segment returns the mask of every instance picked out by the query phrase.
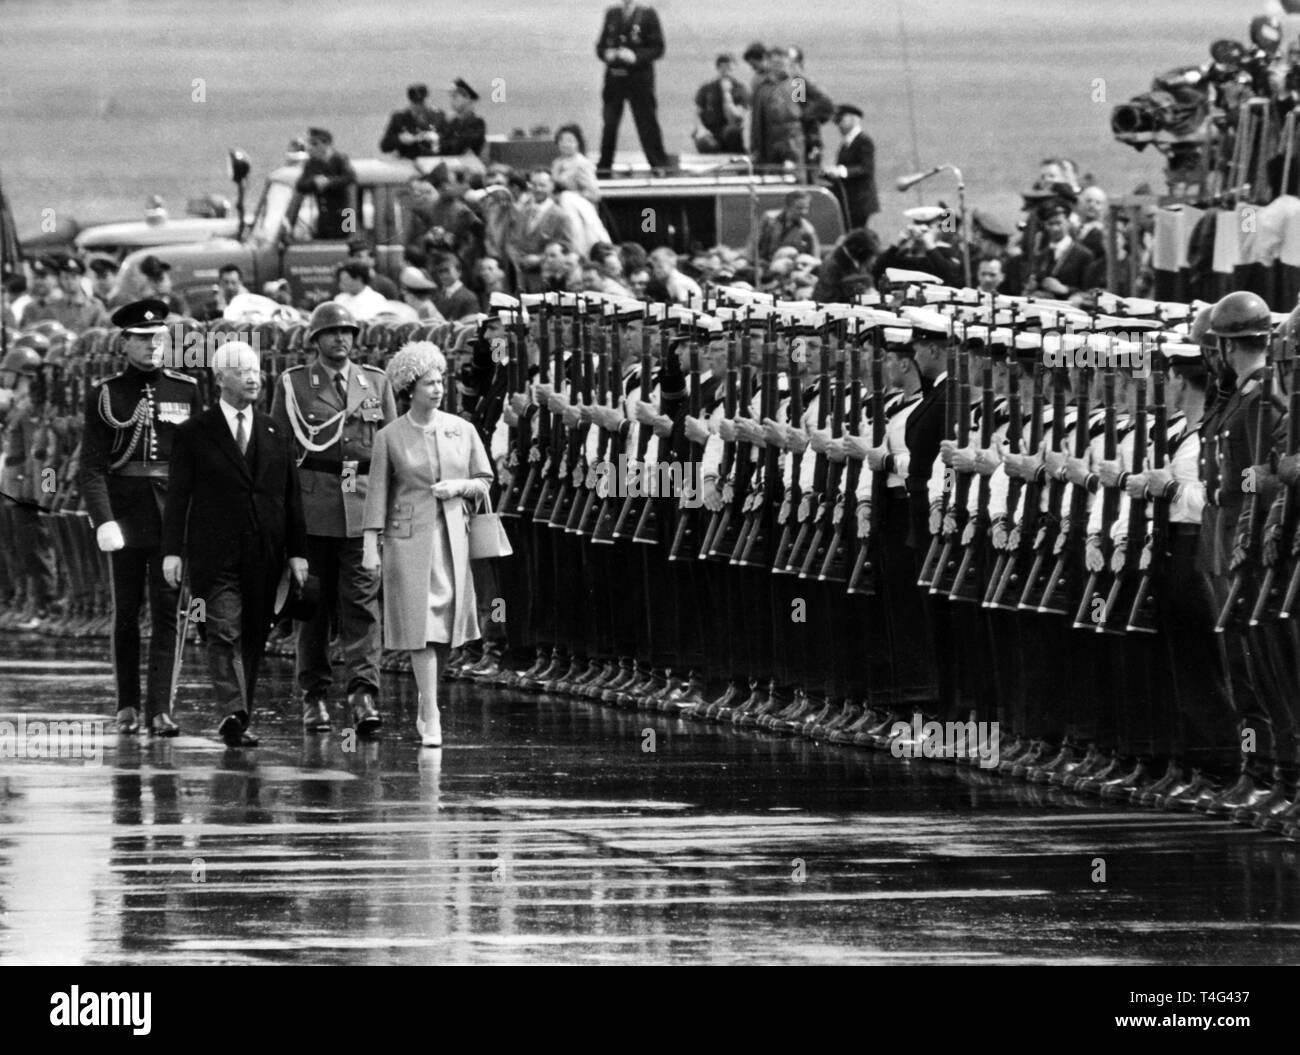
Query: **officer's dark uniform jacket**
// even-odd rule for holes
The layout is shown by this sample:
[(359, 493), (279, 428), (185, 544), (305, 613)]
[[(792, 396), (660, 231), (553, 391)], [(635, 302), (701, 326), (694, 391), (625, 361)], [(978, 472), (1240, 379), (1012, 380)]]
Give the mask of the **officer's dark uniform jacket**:
[(161, 542), (161, 516), (167, 489), (169, 459), (176, 427), (202, 410), (197, 382), (188, 375), (164, 368), (147, 373), (129, 364), (121, 373), (93, 384), (87, 399), (78, 482), (94, 527), (113, 520), (119, 524), (127, 547), (155, 548)]
[(386, 374), (377, 367), (348, 362), (346, 409), (335, 384), (334, 374), (317, 360), (288, 369), (277, 384), (271, 415), (293, 439), (308, 535), (357, 538), (361, 536), (374, 433), (397, 417), (394, 397)]
[[(1199, 570), (1214, 575), (1227, 575), (1239, 520), (1248, 497), (1245, 470), (1264, 461), (1273, 446), (1281, 446), (1284, 408), (1276, 399), (1266, 406), (1262, 402), (1262, 369), (1241, 381), (1233, 392), (1207, 412), (1201, 426), (1202, 443), (1200, 457), (1201, 477), (1206, 487), (1206, 509), (1203, 515), (1201, 543), (1198, 559)], [(1256, 422), (1261, 406), (1264, 414), (1264, 448), (1254, 451)], [(1262, 495), (1261, 515), (1266, 512), (1272, 493)]]

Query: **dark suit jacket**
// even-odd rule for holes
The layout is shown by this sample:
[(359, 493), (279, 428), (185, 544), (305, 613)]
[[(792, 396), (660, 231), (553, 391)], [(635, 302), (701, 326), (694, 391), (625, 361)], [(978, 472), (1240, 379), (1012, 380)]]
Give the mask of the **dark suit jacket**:
[(636, 60), (631, 66), (621, 60), (606, 65), (607, 76), (652, 75), (652, 64), (663, 56), (665, 49), (663, 32), (656, 12), (649, 6), (638, 4), (633, 7), (630, 17), (625, 19), (622, 5), (610, 6), (605, 13), (600, 35), (596, 43), (596, 55), (603, 63), (605, 50), (627, 47), (635, 54)]
[(836, 164), (845, 166), (848, 177), (839, 181), (848, 206), (851, 227), (865, 226), (871, 216), (878, 212), (880, 208), (875, 178), (874, 143), (863, 131), (847, 146), (841, 145), (837, 153)]
[(1069, 294), (1089, 287), (1093, 272), (1093, 256), (1076, 242), (1071, 245), (1059, 262), (1054, 260), (1050, 246), (1040, 254), (1038, 273), (1040, 279), (1049, 275), (1056, 278), (1066, 286)]
[(306, 533), (297, 474), (288, 440), (270, 416), (254, 409), (250, 440), (251, 463), (239, 450), (218, 405), (181, 425), (173, 443), (170, 486), (163, 518), (163, 555), (181, 555), (186, 559), (193, 596), (204, 597), (219, 572), (237, 570), (244, 588), (260, 595), (269, 588), (270, 596), (288, 557), (306, 557)]
[(379, 145), (382, 153), (395, 153), (402, 158), (411, 159), (433, 155), (434, 151), (429, 143), (421, 142), (408, 144), (402, 143), (399, 137), (402, 132), (413, 133), (435, 130), (441, 136), (444, 130), (446, 119), (440, 110), (430, 110), (421, 115), (414, 114), (407, 108), (392, 113)]

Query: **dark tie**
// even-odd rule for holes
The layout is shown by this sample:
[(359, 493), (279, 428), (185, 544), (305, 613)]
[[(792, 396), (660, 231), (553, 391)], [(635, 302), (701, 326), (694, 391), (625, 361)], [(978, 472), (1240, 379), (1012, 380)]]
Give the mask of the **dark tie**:
[(245, 426), (243, 410), (236, 413), (236, 419), (237, 425), (235, 439), (241, 453), (246, 455), (248, 446), (249, 439), (247, 430)]
[(347, 398), (347, 388), (345, 379), (342, 373), (335, 374), (335, 386), (343, 406), (346, 408)]

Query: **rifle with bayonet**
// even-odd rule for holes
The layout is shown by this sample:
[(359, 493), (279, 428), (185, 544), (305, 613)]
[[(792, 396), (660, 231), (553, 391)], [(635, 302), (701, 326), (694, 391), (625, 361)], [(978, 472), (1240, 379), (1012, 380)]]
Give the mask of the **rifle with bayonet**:
[[(1071, 601), (1081, 584), (1083, 548), (1087, 529), (1088, 492), (1085, 486), (1076, 484), (1072, 488), (1068, 520), (1056, 539), (1051, 573), (1043, 592), (1037, 610), (1044, 614), (1069, 614)], [(1085, 367), (1081, 372), (1080, 389), (1076, 401), (1074, 457), (1082, 460), (1088, 455), (1089, 444), (1092, 367)]]
[[(817, 576), (820, 581), (848, 582), (849, 573), (855, 564), (853, 541), (855, 537), (856, 495), (862, 462), (850, 458), (842, 470), (843, 487), (833, 491), (833, 507), (830, 517), (830, 538), (825, 547), (825, 554)], [(847, 433), (855, 437), (860, 434), (862, 421), (861, 362), (861, 326), (855, 322), (855, 333), (844, 349), (849, 361)], [(845, 370), (842, 356), (837, 368), (837, 385), (842, 384)], [(842, 413), (844, 398), (842, 393), (836, 396), (836, 410)]]
[[(600, 480), (608, 471), (611, 433), (594, 420), (590, 428), (596, 428), (596, 446), (595, 461), (587, 466), (582, 507), (573, 529), (575, 533), (591, 537), (598, 520), (601, 503), (598, 487)], [(607, 406), (612, 398), (612, 378), (615, 373), (614, 363), (606, 347), (607, 328), (601, 325), (597, 330), (596, 341), (594, 394), (591, 405)], [(592, 358), (584, 347), (584, 359)]]
[[(978, 480), (975, 511), (962, 530), (956, 571), (948, 592), (949, 599), (956, 602), (977, 603), (981, 601), (981, 584), (991, 520), (989, 508), (991, 497), (991, 481), (989, 475), (981, 473)], [(988, 356), (982, 366), (981, 391), (980, 450), (989, 450), (993, 444), (995, 409), (994, 374), (992, 358)]]
[[(1119, 516), (1119, 486), (1102, 488), (1101, 501), (1101, 530), (1095, 541), (1101, 553), (1101, 569), (1089, 573), (1075, 612), (1073, 630), (1095, 630), (1100, 628), (1101, 617), (1105, 615), (1105, 603), (1111, 591), (1105, 577), (1114, 553), (1110, 534)], [(1118, 373), (1107, 369), (1101, 378), (1101, 401), (1105, 414), (1101, 443), (1101, 461), (1113, 461), (1119, 457), (1119, 435), (1118, 408), (1116, 404)], [(1144, 392), (1141, 413), (1144, 419), (1140, 426), (1134, 422), (1134, 427), (1143, 433), (1143, 457), (1147, 438), (1147, 423), (1145, 419), (1147, 400)], [(1084, 530), (1084, 543), (1093, 542)], [(1089, 477), (1089, 483), (1101, 478)], [(1136, 456), (1136, 436), (1133, 450)], [(1091, 510), (1086, 514), (1091, 521)]]
[[(762, 454), (759, 471), (755, 474), (746, 503), (745, 523), (738, 539), (732, 562), (744, 566), (769, 566), (770, 532), (768, 522), (775, 498), (780, 493), (779, 450), (773, 443), (759, 444)], [(768, 320), (762, 357), (762, 390), (760, 398), (760, 419), (775, 420), (779, 409), (778, 362), (776, 339), (776, 319), (773, 314)]]
[[(846, 588), (846, 593), (873, 596), (877, 588), (875, 563), (872, 559), (873, 549), (878, 543), (879, 531), (887, 489), (888, 470), (883, 466), (872, 474), (870, 505), (865, 526), (859, 513), (855, 515), (856, 553)], [(885, 443), (887, 426), (884, 403), (883, 364), (883, 333), (877, 325), (872, 331), (871, 358), (868, 374), (871, 386), (870, 399), (873, 448), (879, 448)], [(854, 421), (859, 420), (860, 410)]]
[[(538, 502), (539, 485), (549, 474), (549, 468), (546, 464), (551, 447), (551, 415), (547, 407), (534, 397), (526, 411), (534, 425), (527, 456), (527, 473), (520, 488), (514, 511), (520, 516), (531, 515)], [(549, 384), (550, 372), (549, 353), (550, 349), (547, 305), (543, 302), (537, 304), (538, 338), (538, 373), (536, 385)], [(526, 349), (527, 334), (525, 326), (521, 319), (518, 330), (520, 346)]]
[(569, 366), (569, 404), (564, 414), (567, 431), (567, 446), (560, 492), (550, 524), (554, 529), (571, 531), (575, 521), (581, 515), (583, 486), (586, 480), (586, 438), (591, 424), (582, 410), (591, 406), (592, 376), (584, 302), (579, 300), (574, 308)]
[[(733, 487), (732, 476), (734, 471), (737, 442), (724, 440), (719, 468), (718, 485), (724, 496), (722, 508), (709, 514), (698, 556), (701, 560), (709, 558), (717, 540), (720, 529), (725, 531), (730, 519), (732, 503), (725, 498), (727, 488)], [(732, 422), (736, 415), (738, 399), (738, 376), (739, 370), (737, 329), (734, 318), (728, 325), (726, 341), (727, 364), (724, 385), (723, 409), (725, 419)]]
[[(534, 416), (532, 407), (517, 415), (516, 423), (509, 427), (507, 462), (510, 483), (502, 489), (497, 509), (498, 514), (507, 517), (517, 517), (520, 511), (521, 497), (524, 493), (528, 479), (535, 481), (535, 463), (530, 462), (532, 421)], [(505, 323), (506, 363), (508, 401), (510, 397), (525, 392), (527, 387), (526, 330), (520, 320), (521, 312), (511, 314), (510, 321)]]
[[(1044, 481), (1046, 466), (1039, 468), (1038, 492), (1045, 485), (1047, 489), (1047, 508), (1043, 512), (1026, 504), (1026, 529), (1033, 530), (1031, 546), (1032, 560), (1024, 581), (1018, 604), (1019, 610), (1038, 611), (1040, 601), (1050, 582), (1052, 554), (1060, 524), (1065, 485), (1063, 480), (1054, 475), (1050, 481)], [(1067, 372), (1063, 366), (1053, 372), (1052, 419), (1049, 449), (1060, 452), (1066, 441), (1066, 388)], [(1026, 493), (1027, 501), (1030, 496), (1028, 487)]]
[[(616, 431), (610, 432), (606, 447), (604, 489), (591, 535), (592, 543), (613, 544), (613, 533), (622, 505), (621, 491), (626, 467), (626, 439), (630, 426), (624, 419)], [(623, 407), (625, 397), (622, 356), (622, 333), (619, 315), (616, 311), (609, 330), (609, 389), (611, 406), (616, 410)]]
[[(736, 552), (744, 531), (746, 518), (745, 514), (755, 469), (754, 445), (738, 436), (731, 444), (731, 475), (723, 477), (723, 508), (715, 515), (716, 523), (712, 528), (712, 539), (708, 553), (709, 559), (730, 561)], [(747, 419), (751, 418), (753, 397), (756, 388), (752, 355), (752, 340), (747, 321), (741, 337), (739, 390), (736, 414), (729, 417), (729, 421), (736, 422), (741, 414)]]
[[(1149, 520), (1144, 548), (1137, 565), (1141, 570), (1125, 629), (1129, 632), (1157, 633), (1158, 600), (1155, 584), (1165, 558), (1169, 526), (1169, 499), (1158, 493), (1146, 503)], [(1152, 373), (1150, 402), (1153, 434), (1150, 441), (1152, 469), (1164, 469), (1168, 458), (1168, 426), (1163, 371), (1158, 369)]]
[[(986, 608), (1007, 608), (1000, 600), (1003, 576), (1014, 562), (1014, 552), (1010, 540), (1016, 522), (1015, 515), (1023, 483), (1020, 477), (1005, 473), (1007, 480), (1006, 500), (1002, 512), (992, 519), (999, 519), (1007, 540), (1005, 547), (997, 551), (981, 605)], [(1008, 426), (1006, 437), (1008, 454), (1019, 456), (1024, 450), (1023, 434), (1024, 428), (1020, 390), (1022, 367), (1014, 357), (1009, 364), (1007, 398)], [(1037, 401), (1038, 427), (1041, 434), (1042, 405), (1041, 364), (1034, 364), (1033, 383)], [(1031, 402), (1031, 419), (1034, 411)]]
[[(772, 568), (774, 574), (794, 573), (796, 568), (788, 566), (799, 534), (808, 523), (812, 495), (803, 493), (801, 476), (804, 453), (794, 449), (790, 454), (790, 480), (777, 514), (777, 524), (781, 529)], [(802, 429), (804, 412), (804, 373), (807, 360), (806, 339), (800, 335), (790, 338), (788, 375), (789, 391), (788, 415), (790, 426)]]
[[(958, 569), (957, 551), (968, 513), (969, 495), (973, 473), (947, 466), (944, 473), (946, 499), (941, 520), (940, 538), (943, 542), (931, 578), (930, 593), (947, 595), (950, 591)], [(967, 450), (970, 442), (971, 407), (971, 358), (964, 348), (957, 360), (957, 411), (956, 434), (957, 450)]]
[[(544, 431), (549, 445), (537, 502), (532, 515), (538, 525), (549, 524), (554, 512), (564, 468), (562, 464), (565, 452), (565, 430), (563, 420), (562, 395), (556, 391), (547, 398), (547, 420)], [(550, 361), (551, 369), (550, 378), (543, 383), (562, 389), (565, 376), (563, 354), (563, 322), (557, 306), (552, 306), (552, 311), (542, 311), (539, 333), (543, 362)]]
[[(1122, 632), (1122, 628), (1115, 622), (1117, 616), (1126, 616), (1132, 611), (1138, 579), (1135, 575), (1144, 550), (1137, 545), (1137, 540), (1145, 534), (1148, 511), (1145, 499), (1130, 499), (1127, 529), (1123, 540), (1112, 548), (1105, 570), (1093, 580), (1106, 598), (1099, 617), (1095, 620), (1097, 632)], [(1130, 473), (1136, 474), (1144, 472), (1148, 466), (1151, 442), (1148, 429), (1147, 381), (1142, 377), (1135, 377), (1130, 382), (1134, 387), (1134, 411), (1132, 456), (1130, 460)], [(1103, 506), (1103, 544), (1110, 535), (1111, 528), (1118, 516), (1118, 509), (1108, 517), (1109, 509)], [(1114, 489), (1118, 506), (1122, 490), (1117, 485)], [(1104, 582), (1108, 571), (1111, 576), (1108, 589)]]
[[(700, 496), (699, 466), (703, 455), (703, 445), (692, 441), (688, 450), (688, 459), (695, 467), (695, 491), (691, 498), (694, 504), (687, 505), (687, 489), (683, 479), (683, 493), (679, 496), (682, 502), (668, 556), (668, 560), (686, 560), (697, 557), (700, 538), (698, 511)], [(697, 420), (703, 412), (703, 401), (701, 377), (699, 342), (693, 333), (689, 345), (689, 402), (688, 413)]]
[[(844, 502), (840, 489), (844, 467), (843, 461), (831, 459), (829, 452), (818, 456), (817, 470), (821, 478), (814, 478), (814, 487), (819, 499), (813, 510), (811, 538), (802, 545), (803, 560), (797, 559), (801, 578), (820, 578), (820, 571), (825, 563), (834, 531), (834, 519), (837, 513), (842, 517)], [(845, 381), (847, 349), (842, 334), (846, 320), (834, 324), (835, 345), (823, 359), (823, 391), (829, 391), (830, 412), (829, 417), (830, 441), (833, 446), (842, 446), (845, 411)], [(825, 378), (825, 367), (833, 363), (834, 377), (830, 383)]]
[[(960, 403), (958, 376), (958, 357), (955, 347), (949, 347), (947, 354), (947, 380), (945, 396), (945, 409), (943, 439), (951, 439), (958, 426), (958, 407)], [(942, 526), (940, 531), (932, 536), (918, 576), (918, 586), (927, 589), (932, 588), (944, 547)], [(941, 513), (946, 511), (952, 499), (955, 474), (946, 468), (943, 474), (943, 490), (941, 500)], [(966, 414), (967, 428), (969, 423), (969, 413), (968, 408)]]
[[(629, 492), (624, 498), (612, 532), (612, 539), (631, 539), (640, 520), (645, 500), (640, 486), (628, 488)], [(648, 307), (642, 323), (638, 397), (639, 402), (648, 402), (652, 380), (653, 358), (651, 352), (650, 316)], [(650, 426), (638, 421), (636, 450), (634, 463), (628, 466), (629, 472), (638, 474), (637, 485), (645, 476), (644, 468), (652, 431)], [(660, 335), (661, 341), (666, 339), (666, 331), (661, 328)]]

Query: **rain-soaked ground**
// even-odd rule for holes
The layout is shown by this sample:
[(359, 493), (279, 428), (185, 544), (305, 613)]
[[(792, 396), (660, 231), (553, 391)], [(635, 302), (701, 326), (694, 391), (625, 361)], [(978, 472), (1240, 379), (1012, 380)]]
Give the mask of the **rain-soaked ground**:
[(443, 750), (421, 750), (413, 732), (414, 686), (408, 678), (387, 675), (385, 736), (350, 750), (340, 734), (304, 736), (288, 703), (290, 662), (270, 659), (257, 750), (229, 751), (216, 740), (197, 650), (188, 657), (177, 717), (186, 734), (172, 741), (104, 739), (101, 759), (88, 741), (80, 758), (33, 758), (44, 720), (110, 715), (111, 674), (103, 641), (53, 642), (8, 636), (0, 645), (0, 963), (468, 963), (817, 962), (932, 963), (1294, 963), (1300, 960), (1300, 845), (1199, 816), (1134, 809), (997, 779), (963, 766), (917, 761), (599, 705), (448, 684)]

